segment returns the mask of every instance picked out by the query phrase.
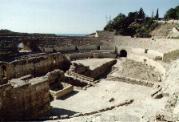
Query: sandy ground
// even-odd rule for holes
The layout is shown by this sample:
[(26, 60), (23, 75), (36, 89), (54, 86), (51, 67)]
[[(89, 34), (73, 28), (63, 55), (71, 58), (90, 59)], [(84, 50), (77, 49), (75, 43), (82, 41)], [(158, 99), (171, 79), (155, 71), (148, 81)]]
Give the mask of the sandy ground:
[[(151, 118), (155, 118), (156, 114), (160, 113), (161, 111), (166, 110), (166, 104), (170, 97), (165, 96), (160, 99), (155, 99), (150, 96), (155, 91), (154, 88), (138, 85), (122, 82), (124, 81), (114, 81), (107, 79), (101, 79), (94, 87), (90, 87), (86, 90), (77, 90), (72, 94), (62, 99), (58, 99), (50, 103), (53, 108), (52, 114), (57, 116), (62, 115), (67, 115), (72, 116), (78, 113), (88, 113), (96, 111), (112, 106), (116, 105), (123, 102), (127, 100), (133, 99), (135, 101), (130, 104), (125, 106), (115, 107), (114, 109), (105, 111), (104, 112), (100, 112), (86, 116), (81, 116), (75, 117), (68, 119), (62, 119), (57, 121), (64, 122), (140, 122), (145, 122)], [(157, 72), (150, 66), (141, 66), (138, 63), (133, 66), (133, 63), (127, 62), (127, 64), (123, 64), (127, 60), (125, 58), (117, 60), (118, 62), (114, 65), (113, 70), (108, 76), (109, 78), (112, 74), (113, 77), (117, 77), (123, 73), (122, 70), (125, 66), (128, 77), (129, 76), (134, 76), (140, 79), (140, 75), (143, 74), (142, 78), (143, 77), (149, 78), (152, 77), (150, 74), (146, 74), (145, 72), (149, 73), (153, 73)], [(166, 93), (174, 93), (178, 92), (178, 77), (179, 65), (179, 60), (177, 60), (165, 65), (161, 64), (161, 71), (166, 70), (166, 77), (162, 82), (158, 82), (158, 84), (162, 85), (163, 89)], [(79, 61), (85, 63), (89, 66), (96, 66), (101, 65), (97, 63), (106, 61), (106, 59), (91, 60), (88, 59)], [(173, 111), (177, 114), (179, 113), (179, 106), (178, 101)], [(115, 99), (111, 102), (111, 98)], [(160, 62), (155, 62), (158, 63), (160, 64)], [(133, 70), (134, 72), (129, 71)], [(56, 121), (58, 120), (53, 120)]]
[(163, 87), (165, 88), (165, 92), (170, 93), (168, 94), (179, 93), (179, 81), (178, 83), (179, 79), (179, 74), (178, 76), (179, 70), (179, 58), (178, 60), (171, 62), (167, 69), (168, 73), (167, 71), (166, 78), (163, 83), (164, 86)]
[[(95, 87), (91, 87), (89, 88), (85, 91), (81, 90), (76, 94), (67, 98), (64, 100), (56, 100), (51, 103), (52, 106), (56, 109), (57, 109), (55, 114), (65, 114), (72, 115), (79, 112), (81, 113), (85, 113), (94, 111), (117, 104), (126, 100), (130, 99), (134, 99), (133, 103), (127, 106), (118, 107), (112, 110), (107, 111), (88, 116), (77, 117), (59, 121), (66, 122), (79, 122), (90, 121), (95, 122), (100, 121), (98, 122), (108, 121), (112, 122), (114, 118), (121, 122), (131, 122), (131, 120), (135, 122), (136, 121), (137, 122), (142, 119), (142, 116), (148, 114), (146, 115), (151, 116), (164, 107), (166, 100), (165, 98), (158, 100), (151, 98), (150, 96), (152, 89), (144, 86), (134, 85), (121, 82), (111, 81), (105, 80), (101, 80)], [(110, 98), (114, 98), (114, 102), (109, 102)]]

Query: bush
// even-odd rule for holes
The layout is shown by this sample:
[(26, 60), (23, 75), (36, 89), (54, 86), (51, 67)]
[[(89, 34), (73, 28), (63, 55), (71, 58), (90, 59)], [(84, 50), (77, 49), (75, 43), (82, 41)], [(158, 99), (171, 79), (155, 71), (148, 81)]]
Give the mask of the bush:
[(116, 34), (126, 35), (131, 36), (148, 37), (150, 37), (150, 31), (152, 31), (157, 26), (157, 22), (155, 22), (153, 18), (147, 17), (146, 16), (142, 8), (137, 12), (129, 12), (128, 16), (125, 16), (125, 15), (121, 13), (111, 21), (105, 26), (104, 30), (111, 31), (116, 31)]

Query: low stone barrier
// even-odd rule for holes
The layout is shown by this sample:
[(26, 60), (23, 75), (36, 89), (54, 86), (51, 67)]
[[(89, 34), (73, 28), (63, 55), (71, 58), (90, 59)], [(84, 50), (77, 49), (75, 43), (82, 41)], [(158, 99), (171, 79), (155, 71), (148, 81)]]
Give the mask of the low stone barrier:
[(61, 119), (67, 119), (77, 117), (84, 116), (88, 116), (103, 112), (104, 112), (115, 109), (115, 108), (129, 105), (133, 103), (134, 101), (134, 99), (128, 99), (130, 100), (126, 100), (115, 105), (114, 105), (107, 107), (97, 110), (85, 113), (78, 113), (71, 116), (66, 115), (68, 116), (56, 116), (55, 119), (53, 118), (48, 118), (54, 120)]
[(73, 86), (72, 85), (68, 85), (68, 86), (64, 88), (61, 90), (56, 91), (50, 90), (50, 94), (52, 95), (54, 99), (57, 99), (62, 97), (72, 92), (73, 90)]
[(93, 82), (94, 80), (94, 78), (88, 77), (84, 75), (79, 74), (71, 71), (68, 71), (66, 72), (67, 76), (74, 78), (76, 81), (76, 79), (84, 83), (94, 86)]
[(153, 87), (154, 85), (154, 83), (150, 81), (136, 79), (128, 77), (124, 77), (120, 76), (118, 77), (110, 77), (107, 79), (111, 80), (123, 82), (127, 83), (140, 85), (149, 87)]
[(108, 51), (104, 50), (106, 51), (96, 51), (81, 53), (75, 53), (66, 55), (71, 61), (76, 60), (82, 59), (93, 58), (116, 58), (117, 54), (116, 55), (113, 50), (113, 53), (112, 51)]

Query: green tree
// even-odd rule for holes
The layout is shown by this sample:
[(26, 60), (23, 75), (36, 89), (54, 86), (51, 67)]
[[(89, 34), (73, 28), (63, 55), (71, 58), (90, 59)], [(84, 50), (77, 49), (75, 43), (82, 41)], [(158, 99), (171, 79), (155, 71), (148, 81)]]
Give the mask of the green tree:
[(167, 19), (177, 19), (176, 9), (172, 8), (170, 9), (166, 12), (166, 13), (164, 18)]
[(113, 31), (115, 31), (117, 35), (118, 34), (130, 36), (137, 36), (135, 35), (142, 37), (150, 37), (150, 33), (157, 25), (153, 18), (149, 17), (146, 17), (146, 16), (142, 8), (140, 8), (140, 10), (136, 12), (129, 12), (127, 17), (125, 15), (121, 13), (112, 20), (105, 26), (104, 30)]
[(124, 25), (124, 21), (126, 17), (124, 14), (121, 13), (117, 16), (105, 26), (104, 30), (110, 31), (114, 31), (115, 30), (120, 31), (122, 27), (123, 29)]
[(175, 8), (177, 19), (179, 19), (179, 6), (178, 6)]
[(138, 13), (138, 19), (144, 19), (145, 18), (145, 14), (143, 10), (143, 8), (140, 8), (139, 12)]
[(128, 18), (134, 21), (136, 18), (137, 20), (138, 14), (138, 12), (129, 12), (128, 14)]
[(159, 9), (157, 9), (155, 17), (156, 20), (160, 19), (159, 18)]
[(114, 28), (118, 33), (123, 33), (123, 32), (126, 27), (126, 22), (125, 24), (126, 16), (124, 14), (120, 13), (117, 17), (115, 17), (113, 22)]
[(108, 23), (104, 28), (105, 31), (114, 31), (114, 28), (113, 23), (114, 22), (110, 21)]

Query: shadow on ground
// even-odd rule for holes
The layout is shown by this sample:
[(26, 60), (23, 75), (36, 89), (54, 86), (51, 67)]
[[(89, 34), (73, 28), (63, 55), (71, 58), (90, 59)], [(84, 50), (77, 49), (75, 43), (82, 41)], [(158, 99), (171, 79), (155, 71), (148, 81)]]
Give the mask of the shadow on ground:
[(53, 116), (59, 116), (66, 115), (71, 116), (77, 113), (79, 113), (74, 111), (73, 111), (60, 108), (52, 108), (51, 112), (50, 110), (50, 115)]
[(64, 100), (69, 98), (77, 94), (79, 92), (77, 91), (72, 91), (72, 92), (60, 98), (57, 99), (60, 100)]

